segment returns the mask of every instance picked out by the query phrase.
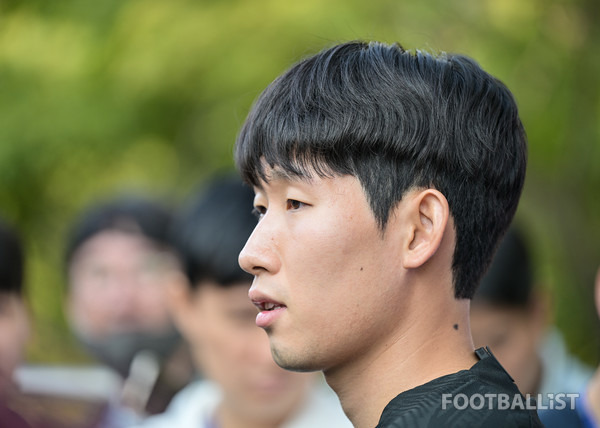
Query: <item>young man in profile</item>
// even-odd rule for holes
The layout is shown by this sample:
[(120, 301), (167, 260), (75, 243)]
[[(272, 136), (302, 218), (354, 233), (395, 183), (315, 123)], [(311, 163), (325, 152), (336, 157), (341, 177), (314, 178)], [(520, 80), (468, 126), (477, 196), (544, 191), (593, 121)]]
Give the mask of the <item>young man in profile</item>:
[[(260, 220), (240, 255), (240, 265), (256, 277), (248, 295), (260, 311), (255, 323), (267, 331), (274, 360), (284, 368), (301, 371), (322, 370), (339, 397), (347, 415), (356, 427), (443, 426), (540, 426), (536, 412), (528, 409), (512, 380), (486, 348), (474, 349), (469, 326), (469, 302), (517, 206), (526, 170), (526, 137), (512, 96), (505, 86), (465, 56), (405, 52), (399, 45), (353, 42), (332, 47), (293, 66), (262, 93), (250, 112), (236, 143), (236, 163), (245, 180), (255, 187), (254, 205)], [(505, 409), (505, 396), (512, 403)]]

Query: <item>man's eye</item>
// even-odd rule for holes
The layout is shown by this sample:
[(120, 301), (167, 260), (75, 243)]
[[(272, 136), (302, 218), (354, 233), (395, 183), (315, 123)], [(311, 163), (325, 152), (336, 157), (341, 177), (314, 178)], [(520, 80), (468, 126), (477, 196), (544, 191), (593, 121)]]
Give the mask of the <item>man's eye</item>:
[(253, 215), (254, 215), (260, 220), (266, 213), (266, 207), (262, 206), (255, 206), (252, 211)]
[(296, 200), (290, 199), (288, 199), (287, 202), (287, 209), (290, 210), (296, 210), (306, 205), (304, 203)]

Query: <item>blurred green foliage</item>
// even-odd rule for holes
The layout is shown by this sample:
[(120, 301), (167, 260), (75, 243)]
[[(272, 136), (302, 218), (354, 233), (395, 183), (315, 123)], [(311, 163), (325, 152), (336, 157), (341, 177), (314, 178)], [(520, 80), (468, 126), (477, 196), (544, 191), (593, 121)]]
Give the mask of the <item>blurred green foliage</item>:
[(36, 333), (28, 359), (40, 362), (71, 361), (80, 358), (63, 317), (64, 274), (61, 259), (67, 227), (81, 209), (99, 198), (133, 188), (178, 203), (211, 172), (232, 166), (232, 142), (253, 100), (270, 81), (297, 60), (335, 42), (356, 39), (399, 41), (407, 48), (464, 53), (474, 58), (514, 90), (530, 140), (530, 161), (526, 186), (518, 216), (533, 241), (540, 283), (553, 293), (556, 323), (566, 334), (570, 347), (590, 363), (597, 363), (599, 346), (598, 323), (593, 304), (593, 278), (600, 261), (600, 87), (599, 4), (596, 0), (432, 0), (427, 2), (382, 0), (283, 1), (104, 0), (96, 2), (80, 0), (3, 0), (0, 5), (0, 212), (23, 231), (29, 256), (27, 278)]

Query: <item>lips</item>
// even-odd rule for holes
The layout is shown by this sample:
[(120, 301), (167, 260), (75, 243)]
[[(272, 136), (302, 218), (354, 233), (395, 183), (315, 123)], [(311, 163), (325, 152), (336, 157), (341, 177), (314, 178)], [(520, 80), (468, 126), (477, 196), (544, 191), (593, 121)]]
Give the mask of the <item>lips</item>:
[(249, 296), (253, 304), (258, 308), (259, 312), (256, 318), (256, 325), (262, 328), (266, 328), (272, 325), (276, 319), (280, 317), (287, 308), (286, 305), (273, 299), (268, 296), (263, 294), (255, 289), (251, 288)]
[(271, 311), (284, 307), (286, 306), (275, 302), (262, 302), (258, 301), (260, 302), (253, 302), (257, 308), (261, 311)]

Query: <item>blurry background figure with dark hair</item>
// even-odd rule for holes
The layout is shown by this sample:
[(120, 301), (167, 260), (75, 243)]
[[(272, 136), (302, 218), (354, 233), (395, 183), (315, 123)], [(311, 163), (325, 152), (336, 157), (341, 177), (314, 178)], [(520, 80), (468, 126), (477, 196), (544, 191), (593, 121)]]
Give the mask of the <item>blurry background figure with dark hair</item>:
[(255, 323), (258, 311), (247, 296), (253, 277), (238, 266), (238, 255), (257, 223), (257, 219), (252, 213), (254, 194), (239, 178), (227, 176), (212, 180), (201, 193), (195, 195), (174, 224), (174, 240), (186, 274), (169, 287), (169, 302), (176, 324), (190, 345), (196, 365), (205, 378), (192, 383), (176, 396), (166, 413), (146, 420), (143, 427), (186, 428), (232, 427), (261, 428), (331, 428), (352, 426), (343, 412), (338, 399), (322, 378), (313, 373), (300, 373), (283, 370), (273, 361), (267, 336)]
[(547, 298), (535, 284), (533, 267), (528, 245), (520, 230), (514, 224), (500, 243), (498, 250), (471, 303), (471, 325), (475, 346), (489, 345), (493, 353), (512, 377), (523, 394), (542, 394), (543, 403), (547, 402), (547, 393), (574, 393), (579, 391), (591, 375), (591, 370), (570, 354), (559, 331), (550, 325), (549, 303)]
[[(562, 428), (566, 427), (573, 428), (596, 428), (600, 427), (600, 365), (586, 386), (577, 392), (580, 393), (575, 402), (574, 409), (569, 405), (564, 408), (558, 409), (546, 409), (538, 411), (541, 420), (546, 428)], [(594, 297), (595, 305), (598, 316), (600, 316), (600, 267), (596, 274), (594, 292)]]
[(29, 337), (29, 319), (23, 297), (24, 258), (22, 246), (19, 238), (14, 230), (0, 220), (0, 427), (15, 428), (28, 426), (21, 416), (10, 408), (10, 396), (17, 392), (13, 376), (18, 365), (22, 362), (26, 343)]
[(117, 372), (124, 380), (120, 402), (123, 407), (108, 416), (110, 426), (124, 426), (136, 422), (146, 415), (163, 411), (174, 394), (188, 382), (192, 374), (191, 362), (186, 348), (172, 323), (166, 306), (164, 290), (170, 276), (178, 271), (179, 265), (168, 243), (168, 233), (171, 223), (171, 213), (160, 204), (136, 197), (127, 197), (96, 205), (83, 214), (72, 229), (66, 251), (66, 264), (68, 279), (67, 312), (69, 324), (78, 340), (90, 354)]

